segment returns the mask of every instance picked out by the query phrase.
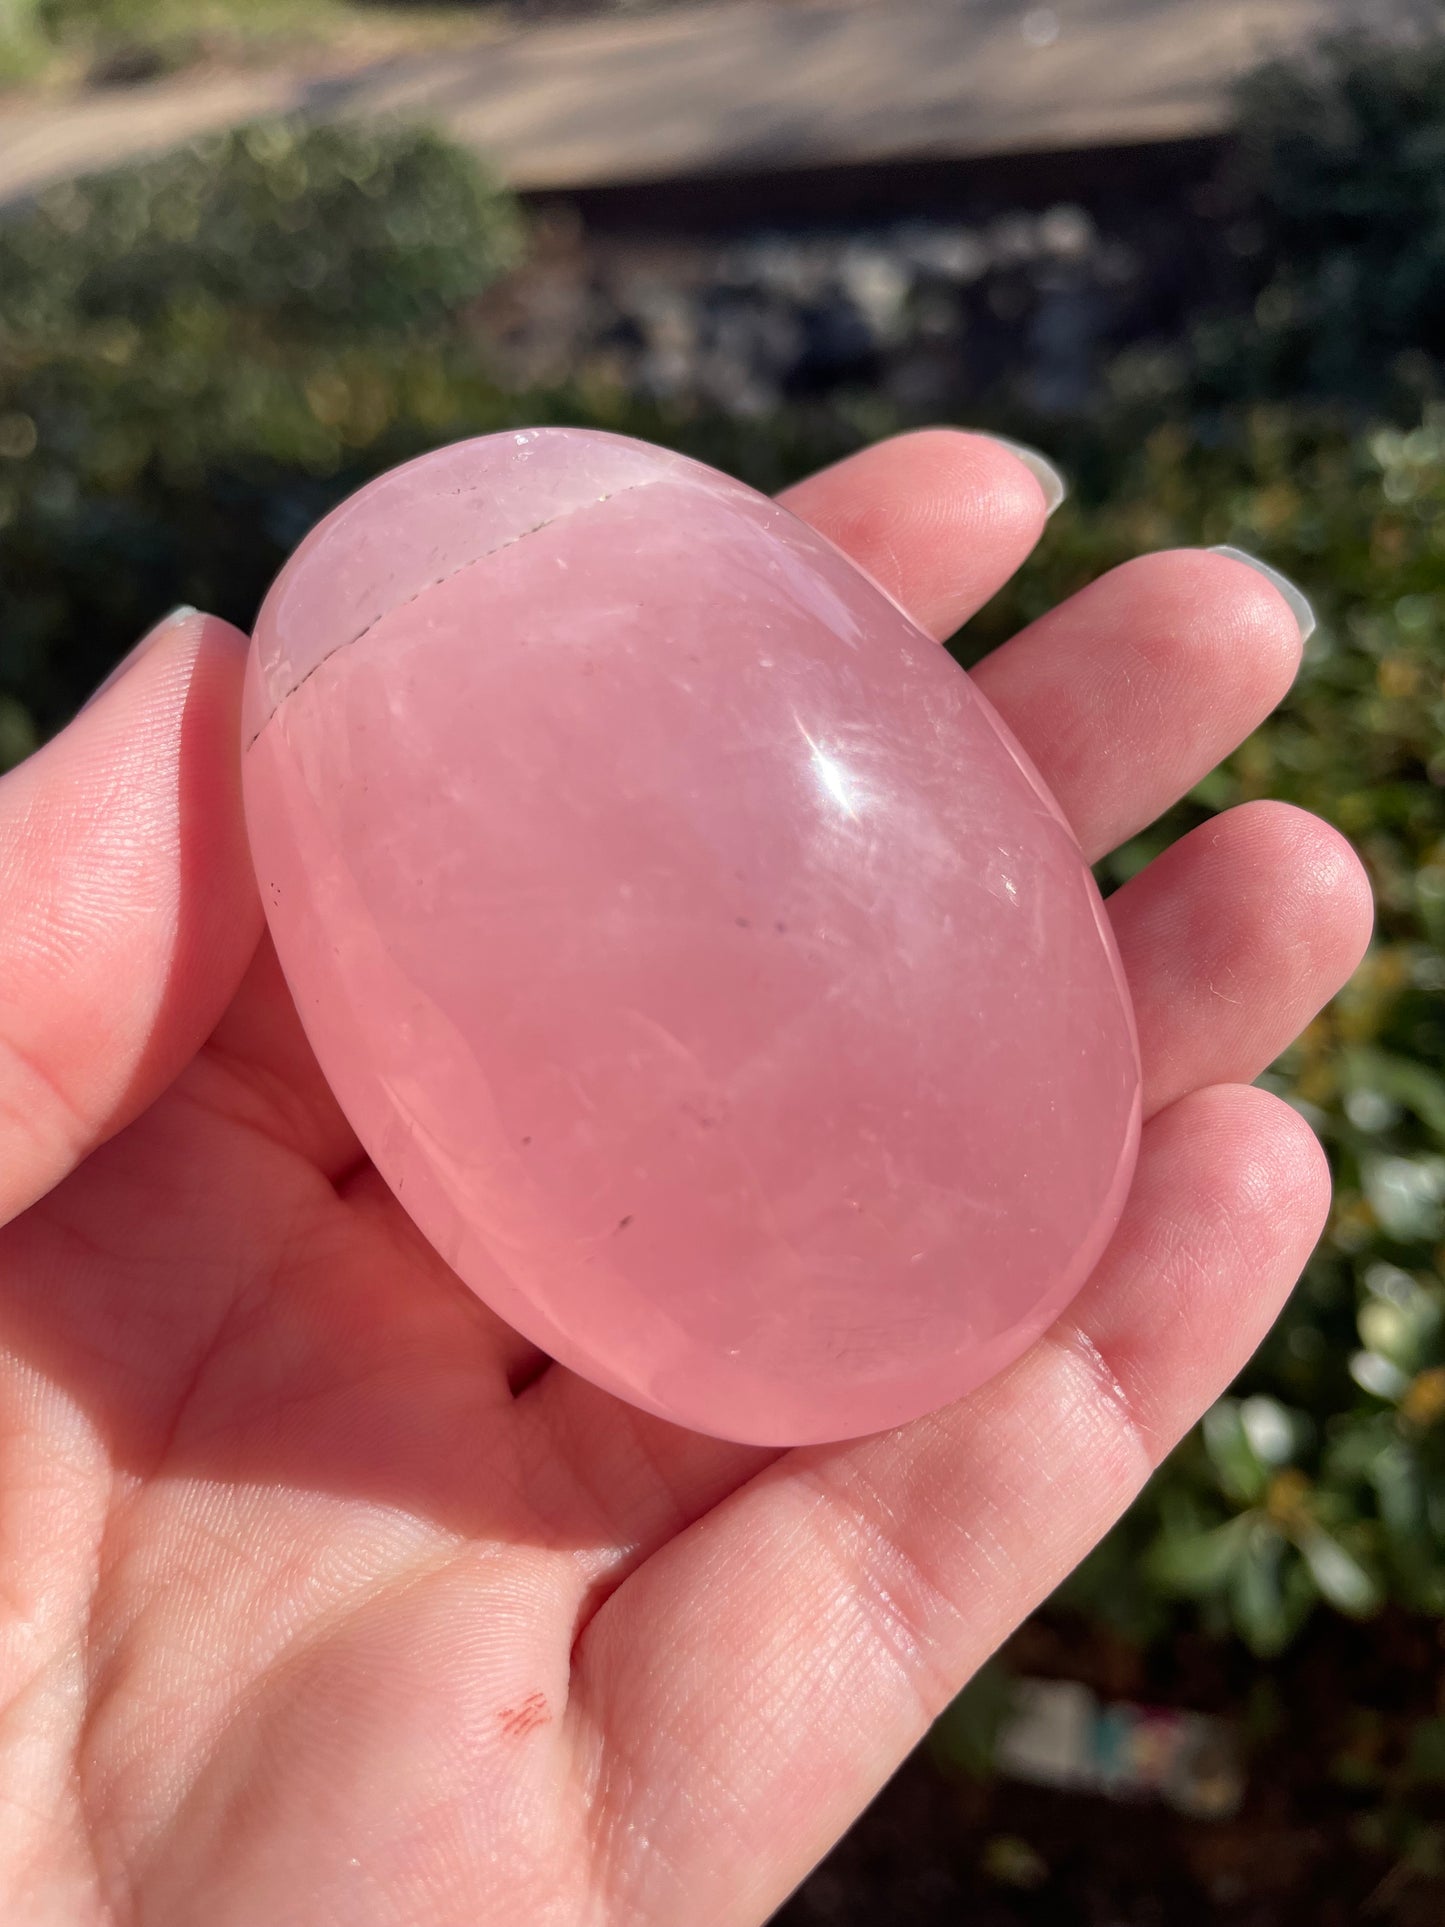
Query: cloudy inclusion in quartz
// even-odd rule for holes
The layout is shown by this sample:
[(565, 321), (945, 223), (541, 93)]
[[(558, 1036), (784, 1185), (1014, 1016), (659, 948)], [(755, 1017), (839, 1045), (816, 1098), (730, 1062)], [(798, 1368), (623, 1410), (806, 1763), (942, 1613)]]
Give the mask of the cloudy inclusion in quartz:
[(1117, 1220), (1137, 1147), (1140, 1073), (1128, 997), (1092, 878), (1059, 811), (968, 677), (838, 550), (767, 498), (685, 458), (615, 436), (552, 428), (459, 443), (382, 476), (320, 524), (282, 572), (260, 616), (246, 679), (244, 783), (253, 855), (278, 953), (321, 1067), (376, 1166), (425, 1235), (477, 1294), (550, 1354), (626, 1399), (687, 1426), (762, 1444), (834, 1439), (893, 1425), (960, 1395), (1015, 1358), (1079, 1288)]

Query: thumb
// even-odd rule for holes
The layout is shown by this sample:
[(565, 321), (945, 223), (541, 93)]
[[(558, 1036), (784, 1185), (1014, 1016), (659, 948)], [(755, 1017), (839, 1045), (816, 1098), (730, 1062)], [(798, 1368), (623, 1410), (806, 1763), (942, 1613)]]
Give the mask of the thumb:
[(231, 998), (258, 940), (262, 917), (247, 850), (240, 794), (239, 711), (245, 637), (218, 619), (182, 610), (153, 630), (64, 731), (0, 782), (0, 1223), (27, 1207), (158, 1096), (199, 1048)]

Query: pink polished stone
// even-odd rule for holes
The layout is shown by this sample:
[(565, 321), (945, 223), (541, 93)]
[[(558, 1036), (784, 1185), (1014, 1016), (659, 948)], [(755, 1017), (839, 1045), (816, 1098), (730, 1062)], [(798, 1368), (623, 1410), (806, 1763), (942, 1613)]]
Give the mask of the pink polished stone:
[(782, 1444), (849, 1436), (895, 1424), (960, 1395), (1011, 1361), (1078, 1291), (1118, 1218), (1138, 1142), (1139, 1074), (1131, 1012), (1097, 891), (1059, 810), (970, 679), (855, 566), (803, 523), (746, 487), (678, 455), (605, 434), (543, 429), (450, 446), (381, 477), (310, 534), (271, 590), (257, 626), (245, 694), (245, 796), (255, 863), (279, 955), (322, 1069), (380, 1172), (437, 1250), (493, 1308), (555, 1357), (626, 1399), (686, 1425), (740, 1440)]

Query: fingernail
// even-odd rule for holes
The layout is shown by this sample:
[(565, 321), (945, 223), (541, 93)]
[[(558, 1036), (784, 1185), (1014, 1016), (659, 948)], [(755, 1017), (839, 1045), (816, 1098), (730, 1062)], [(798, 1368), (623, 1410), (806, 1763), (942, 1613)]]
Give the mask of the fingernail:
[(199, 612), (191, 605), (179, 605), (148, 631), (111, 671), (80, 707), (82, 711), (90, 706), (108, 691), (145, 655), (155, 642), (179, 624), (184, 623)]
[(1302, 641), (1308, 640), (1317, 626), (1312, 605), (1302, 591), (1284, 574), (1251, 553), (1230, 545), (1215, 545), (1210, 551), (1239, 562), (1253, 569), (1273, 586), (1287, 603), (1296, 619)]
[(1051, 461), (1038, 450), (1029, 445), (997, 435), (988, 438), (1010, 452), (1028, 468), (1040, 485), (1045, 498), (1047, 515), (1051, 516), (1067, 497), (1068, 485), (1063, 475)]

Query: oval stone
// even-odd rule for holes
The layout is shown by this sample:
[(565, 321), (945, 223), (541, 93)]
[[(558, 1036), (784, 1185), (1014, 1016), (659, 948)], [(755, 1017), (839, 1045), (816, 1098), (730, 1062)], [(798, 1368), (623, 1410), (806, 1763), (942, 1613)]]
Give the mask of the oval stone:
[(1140, 1082), (1132, 1013), (1101, 901), (1072, 833), (1024, 754), (964, 672), (847, 558), (785, 509), (721, 474), (662, 449), (600, 433), (545, 428), (452, 445), (381, 476), (318, 525), (282, 572), (260, 613), (244, 691), (244, 786), (254, 862), (277, 951), (320, 1066), (375, 1166), (432, 1245), (486, 1303), (553, 1357), (623, 1398), (685, 1426), (765, 1445), (835, 1439), (891, 1426), (957, 1397), (1007, 1365), (1056, 1317), (1095, 1264), (1120, 1212), (1138, 1142)]

